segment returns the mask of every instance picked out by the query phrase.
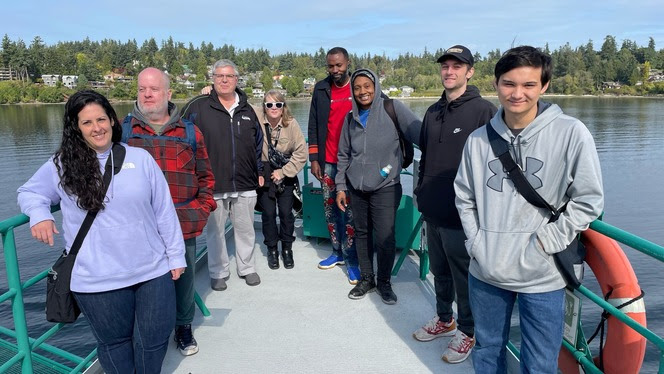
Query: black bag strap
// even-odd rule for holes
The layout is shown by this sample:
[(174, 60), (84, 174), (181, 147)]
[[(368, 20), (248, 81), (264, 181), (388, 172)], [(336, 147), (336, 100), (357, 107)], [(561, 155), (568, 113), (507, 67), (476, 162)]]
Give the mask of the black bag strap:
[(281, 129), (278, 130), (277, 134), (278, 134), (274, 144), (272, 143), (271, 132), (271, 128), (269, 124), (267, 123), (264, 124), (266, 135), (266, 136), (268, 143), (269, 146), (276, 149), (276, 146), (280, 137), (280, 135)]
[(394, 107), (393, 99), (385, 99), (383, 100), (384, 106), (384, 108), (388, 115), (392, 120), (394, 124), (395, 125), (401, 139), (403, 135), (399, 126), (398, 118), (397, 117)]
[(501, 162), (505, 171), (512, 181), (518, 192), (531, 204), (537, 207), (546, 209), (550, 211), (552, 215), (549, 222), (555, 222), (560, 215), (561, 210), (555, 208), (546, 201), (532, 186), (528, 181), (520, 167), (516, 164), (509, 151), (508, 143), (505, 139), (501, 138), (490, 123), (485, 125), (486, 126), (488, 138), (492, 149), (495, 155)]
[[(112, 156), (109, 156), (105, 165), (105, 171), (103, 177), (103, 190), (105, 195), (109, 187), (112, 175), (117, 174), (121, 170), (126, 153), (126, 149), (120, 143), (114, 143), (112, 147)], [(67, 257), (75, 258), (81, 246), (83, 241), (89, 230), (98, 212), (99, 211), (88, 211), (88, 212), (78, 232)]]

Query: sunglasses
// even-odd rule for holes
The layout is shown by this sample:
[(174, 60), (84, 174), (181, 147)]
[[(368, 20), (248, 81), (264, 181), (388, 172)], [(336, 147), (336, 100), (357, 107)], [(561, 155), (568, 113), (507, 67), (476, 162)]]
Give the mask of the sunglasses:
[(284, 103), (282, 102), (273, 102), (275, 103), (270, 102), (266, 102), (265, 104), (264, 102), (265, 107), (269, 109), (273, 108), (273, 106), (277, 108), (278, 109), (282, 108), (284, 105)]

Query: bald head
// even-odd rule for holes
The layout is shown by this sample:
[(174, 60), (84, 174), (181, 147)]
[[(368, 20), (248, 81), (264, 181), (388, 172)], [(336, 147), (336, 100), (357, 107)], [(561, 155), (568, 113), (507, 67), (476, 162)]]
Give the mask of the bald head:
[(149, 67), (140, 72), (138, 76), (138, 96), (137, 100), (139, 111), (153, 124), (162, 125), (166, 123), (170, 117), (168, 111), (168, 102), (171, 98), (170, 80), (167, 74), (157, 68)]
[(154, 75), (158, 76), (162, 79), (164, 86), (167, 90), (170, 89), (170, 77), (166, 73), (159, 69), (152, 67), (148, 67), (143, 70), (139, 73), (138, 78), (139, 82), (141, 80), (141, 76), (147, 74), (152, 76)]

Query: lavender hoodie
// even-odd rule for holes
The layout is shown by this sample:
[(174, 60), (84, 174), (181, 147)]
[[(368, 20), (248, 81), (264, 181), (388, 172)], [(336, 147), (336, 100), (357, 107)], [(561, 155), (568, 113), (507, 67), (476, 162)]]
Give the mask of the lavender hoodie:
[[(166, 180), (153, 158), (143, 149), (126, 146), (127, 152), (121, 171), (113, 177), (105, 198), (105, 209), (98, 213), (78, 253), (72, 275), (71, 291), (87, 293), (107, 291), (126, 287), (164, 275), (170, 270), (186, 266), (183, 236)], [(55, 220), (49, 210), (51, 205), (60, 203), (63, 218), (62, 231), (68, 252), (87, 213), (76, 206), (76, 198), (66, 194), (59, 184), (60, 178), (51, 157), (18, 191), (18, 202), (22, 212), (29, 216), (31, 227), (44, 220)], [(111, 149), (98, 156), (102, 172)]]

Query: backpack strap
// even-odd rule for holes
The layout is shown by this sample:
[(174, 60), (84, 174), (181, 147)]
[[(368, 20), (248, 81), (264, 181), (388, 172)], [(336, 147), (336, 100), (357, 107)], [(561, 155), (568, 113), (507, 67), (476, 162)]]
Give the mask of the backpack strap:
[(412, 163), (414, 155), (414, 149), (411, 143), (406, 140), (404, 135), (399, 125), (398, 117), (397, 117), (394, 106), (393, 99), (383, 97), (384, 108), (388, 115), (391, 119), (394, 124), (398, 134), (399, 138), (399, 143), (403, 158), (402, 162), (402, 168), (407, 168)]
[(389, 116), (392, 120), (396, 127), (400, 137), (402, 137), (402, 134), (400, 129), (398, 120), (394, 107), (393, 99), (384, 99), (383, 101), (385, 110)]
[(194, 159), (196, 157), (197, 147), (195, 128), (195, 124), (187, 119), (181, 117), (181, 121), (185, 124), (185, 130), (187, 143), (189, 143), (192, 149), (194, 155)]
[(122, 133), (121, 142), (126, 143), (128, 143), (128, 139), (129, 139), (132, 132), (132, 128), (131, 121), (132, 116), (130, 112), (124, 119), (121, 126), (122, 128)]
[(125, 118), (122, 124), (122, 135), (121, 142), (127, 143), (130, 138), (152, 139), (167, 140), (182, 142), (189, 144), (192, 150), (194, 158), (196, 157), (197, 147), (195, 127), (194, 123), (184, 118), (180, 118), (185, 126), (185, 138), (162, 135), (150, 135), (133, 133), (132, 128), (132, 115), (128, 114)]
[(518, 192), (531, 204), (537, 207), (549, 210), (551, 214), (550, 222), (555, 222), (558, 218), (561, 212), (549, 204), (532, 186), (528, 181), (521, 169), (516, 163), (509, 152), (508, 142), (504, 139), (500, 137), (491, 124), (485, 124), (489, 141), (494, 154), (501, 162), (505, 171), (512, 181)]

